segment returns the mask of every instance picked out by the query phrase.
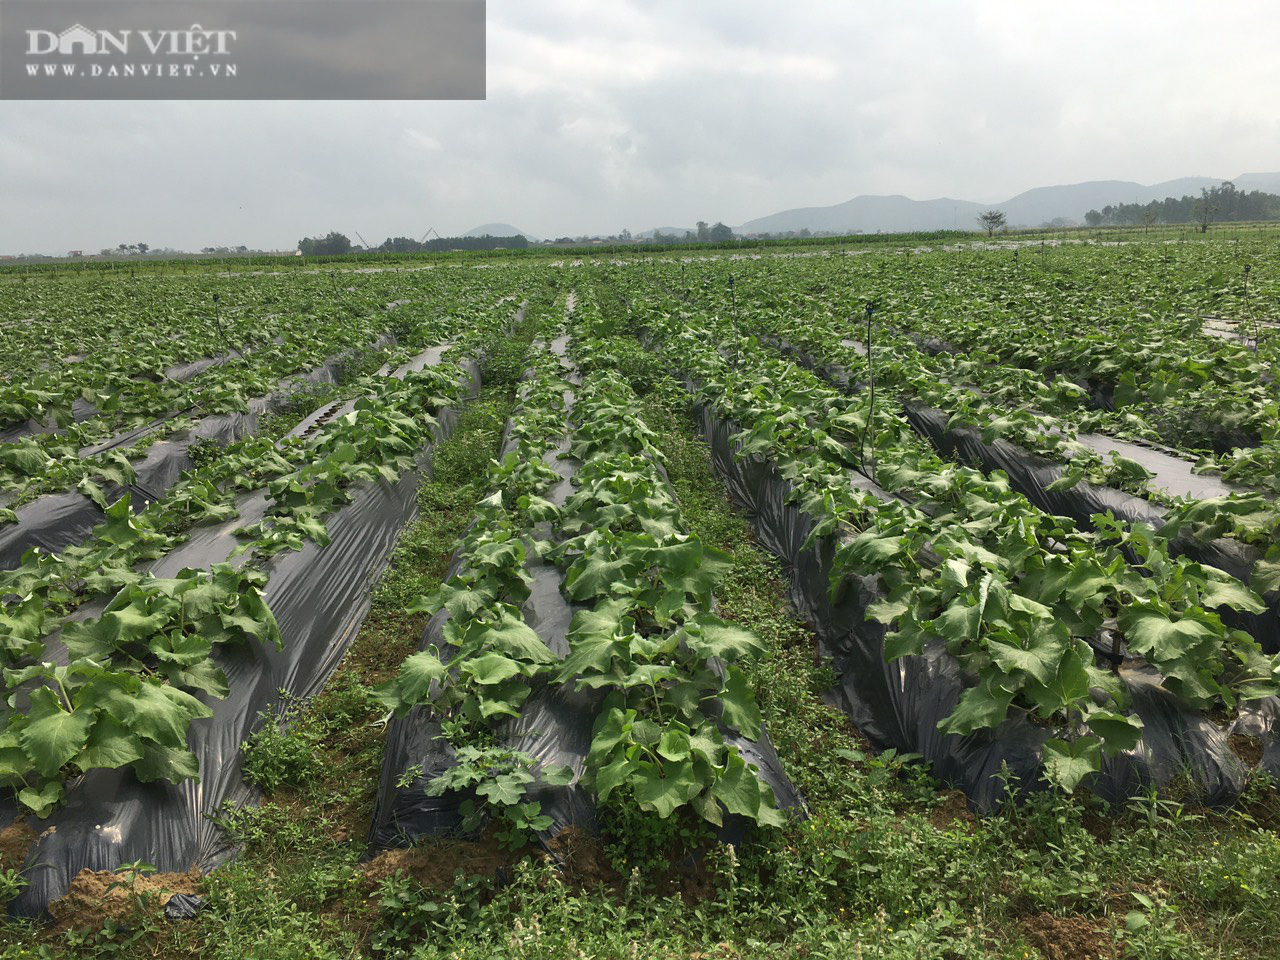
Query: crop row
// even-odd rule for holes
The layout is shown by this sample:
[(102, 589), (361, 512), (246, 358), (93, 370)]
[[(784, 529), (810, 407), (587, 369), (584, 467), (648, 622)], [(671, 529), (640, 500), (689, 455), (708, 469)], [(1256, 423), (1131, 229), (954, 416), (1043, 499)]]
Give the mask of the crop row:
[[(212, 656), (220, 644), (282, 643), (275, 619), (262, 600), (275, 555), (300, 549), (309, 540), (323, 547), (329, 540), (325, 517), (351, 501), (351, 490), (362, 481), (392, 482), (415, 466), (437, 423), (431, 414), (461, 400), (474, 376), (450, 360), (430, 368), (368, 382), (368, 392), (313, 436), (294, 436), (277, 445), (256, 444), (187, 477), (165, 498), (134, 515), (127, 494), (107, 509), (107, 521), (86, 541), (56, 556), (30, 550), (20, 567), (0, 575), (5, 604), (0, 623), (9, 694), (0, 741), (7, 765), (0, 771), (17, 792), (18, 801), (44, 817), (62, 799), (65, 782), (96, 768), (129, 767), (140, 780), (178, 781), (197, 776), (196, 760), (185, 745), (190, 721), (212, 715), (200, 697), (226, 698), (227, 678)], [(209, 559), (212, 564), (161, 577), (151, 570), (182, 541), (178, 521), (210, 524), (215, 531), (234, 528), (240, 546)], [(473, 336), (459, 356), (479, 345)]]
[[(485, 811), (498, 816), (508, 841), (522, 844), (529, 833), (582, 824), (595, 804), (629, 804), (666, 818), (685, 805), (717, 825), (726, 812), (764, 823), (779, 822), (773, 788), (759, 778), (751, 746), (763, 735), (752, 691), (737, 662), (763, 652), (755, 636), (714, 616), (712, 593), (729, 560), (686, 532), (634, 392), (605, 372), (578, 377), (575, 365), (546, 352), (536, 359), (502, 458), (489, 469), (492, 490), (458, 552), (455, 575), (418, 608), (441, 613), (428, 629), (424, 647), (380, 693), (400, 716), (429, 704), (453, 762), (426, 762), (414, 790), (432, 795), (471, 789), (482, 804), (465, 800), (463, 826), (472, 829)], [(590, 367), (593, 304), (581, 305), (570, 352)], [(572, 605), (573, 617), (536, 617), (536, 632), (522, 615), (557, 601), (532, 590), (542, 581)], [(410, 824), (385, 811), (374, 834), (391, 843)], [(390, 748), (383, 784), (402, 779), (409, 755)], [(392, 808), (416, 808), (399, 797)]]
[(1153, 668), (1164, 688), (1193, 710), (1210, 712), (1276, 693), (1280, 672), (1250, 635), (1224, 626), (1219, 610), (1261, 611), (1261, 601), (1241, 583), (1213, 568), (1170, 555), (1166, 539), (1146, 525), (1106, 522), (1089, 534), (1035, 508), (1001, 479), (943, 461), (906, 424), (896, 398), (881, 396), (873, 417), (867, 401), (848, 398), (796, 366), (761, 352), (751, 339), (739, 339), (728, 324), (655, 306), (644, 315), (664, 354), (697, 384), (701, 401), (741, 428), (740, 454), (766, 456), (792, 485), (798, 506), (817, 521), (811, 539), (836, 537), (831, 586), (834, 597), (858, 577), (870, 578), (884, 594), (868, 613), (891, 628), (883, 643), (888, 659), (922, 655), (931, 639), (940, 639), (972, 681), (940, 729), (957, 735), (998, 727), (1013, 710), (1059, 731), (1045, 746), (1046, 773), (1068, 788), (1101, 766), (1102, 756), (1135, 749), (1142, 734), (1141, 720), (1125, 711), (1130, 699), (1118, 672), (1123, 664), (1141, 662)]

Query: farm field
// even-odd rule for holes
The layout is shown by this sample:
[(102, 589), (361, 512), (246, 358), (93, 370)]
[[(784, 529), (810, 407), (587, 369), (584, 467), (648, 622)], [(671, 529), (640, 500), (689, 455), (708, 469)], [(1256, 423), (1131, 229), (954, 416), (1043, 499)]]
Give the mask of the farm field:
[(1114, 230), (1108, 244), (876, 244), (663, 253), (421, 259), (379, 271), (363, 260), (275, 272), (0, 271), (0, 647), (7, 697), (1, 712), (0, 957), (428, 958), (501, 957), (1267, 958), (1279, 956), (1280, 838), (1280, 238), (1272, 233), (1180, 238)]

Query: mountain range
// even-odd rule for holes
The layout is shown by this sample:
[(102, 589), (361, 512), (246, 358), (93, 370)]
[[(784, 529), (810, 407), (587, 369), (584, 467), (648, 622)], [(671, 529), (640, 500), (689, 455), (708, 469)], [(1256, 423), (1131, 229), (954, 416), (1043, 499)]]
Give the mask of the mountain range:
[[(906, 232), (946, 229), (975, 229), (977, 214), (993, 208), (1005, 213), (1010, 227), (1038, 226), (1058, 218), (1079, 222), (1089, 210), (1122, 203), (1144, 202), (1199, 193), (1202, 187), (1216, 186), (1229, 178), (1187, 177), (1150, 185), (1114, 180), (1033, 188), (1003, 202), (985, 203), (949, 198), (914, 200), (901, 195), (881, 196), (864, 195), (830, 206), (796, 208), (753, 219), (735, 228), (737, 234), (778, 233), (803, 230), (842, 233)], [(1280, 193), (1280, 173), (1247, 173), (1231, 179), (1239, 190)]]

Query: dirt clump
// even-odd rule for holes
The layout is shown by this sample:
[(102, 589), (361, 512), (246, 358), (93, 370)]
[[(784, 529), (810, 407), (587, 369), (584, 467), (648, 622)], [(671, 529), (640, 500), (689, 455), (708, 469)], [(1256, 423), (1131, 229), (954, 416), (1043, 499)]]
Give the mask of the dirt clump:
[(19, 870), (25, 862), (31, 846), (37, 840), (37, 834), (24, 817), (20, 817), (0, 831), (0, 869), (9, 870)]
[(1113, 941), (1092, 921), (1082, 916), (1058, 917), (1048, 913), (1040, 913), (1024, 919), (1021, 925), (1029, 943), (1037, 949), (1045, 960), (1109, 960), (1115, 956)]
[(419, 846), (389, 850), (361, 865), (360, 870), (371, 883), (376, 884), (401, 872), (411, 877), (424, 887), (452, 887), (456, 875), (495, 877), (501, 871), (505, 871), (522, 855), (502, 848), (492, 833), (487, 833), (475, 841), (444, 839), (433, 839)]
[(931, 809), (928, 813), (928, 819), (935, 828), (941, 831), (945, 831), (951, 828), (957, 820), (965, 827), (971, 829), (977, 824), (977, 818), (969, 809), (967, 797), (961, 790), (950, 790), (942, 794), (943, 801), (941, 805)]
[(174, 894), (194, 895), (202, 892), (203, 875), (197, 867), (182, 873), (159, 873), (131, 878), (121, 873), (109, 871), (92, 871), (86, 868), (75, 876), (65, 896), (49, 904), (49, 911), (58, 929), (99, 929), (108, 918), (123, 923), (144, 908), (159, 913)]
[(1263, 758), (1264, 748), (1261, 738), (1242, 734), (1232, 734), (1229, 738), (1229, 744), (1238, 757), (1249, 767), (1257, 767)]
[(614, 868), (599, 837), (571, 826), (547, 842), (549, 849), (561, 864), (566, 876), (570, 881), (587, 886), (603, 885), (617, 888), (623, 879)]

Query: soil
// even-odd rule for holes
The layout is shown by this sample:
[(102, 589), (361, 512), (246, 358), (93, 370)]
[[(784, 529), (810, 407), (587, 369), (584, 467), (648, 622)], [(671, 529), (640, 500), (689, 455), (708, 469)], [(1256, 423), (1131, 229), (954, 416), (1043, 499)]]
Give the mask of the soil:
[[(546, 858), (546, 854), (534, 848), (512, 851), (503, 849), (490, 832), (477, 841), (435, 839), (411, 848), (385, 851), (359, 868), (371, 887), (401, 871), (424, 887), (441, 889), (452, 887), (457, 872), (469, 876), (502, 877), (509, 874), (516, 863), (529, 856)], [(561, 863), (565, 880), (577, 888), (605, 887), (617, 893), (623, 889), (626, 879), (614, 869), (600, 837), (571, 827), (549, 841), (550, 851)], [(690, 906), (715, 895), (715, 889), (704, 856), (690, 855), (650, 878), (661, 896), (679, 896)]]
[(197, 868), (181, 873), (156, 873), (127, 883), (121, 873), (83, 869), (73, 880), (65, 896), (48, 906), (57, 930), (90, 928), (99, 929), (109, 918), (122, 923), (137, 912), (139, 897), (147, 897), (149, 909), (159, 912), (174, 894), (198, 894), (202, 892), (203, 875)]
[(1083, 819), (1083, 825), (1086, 831), (1097, 840), (1103, 843), (1108, 843), (1112, 840), (1114, 824), (1112, 819), (1090, 809), (1085, 812)]
[(30, 848), (37, 838), (36, 832), (22, 816), (0, 831), (0, 869), (16, 871), (22, 867), (28, 855)]
[(576, 828), (569, 828), (551, 840), (549, 846), (553, 854), (561, 861), (565, 874), (570, 881), (587, 887), (603, 885), (617, 889), (622, 882), (622, 878), (613, 867), (605, 851), (603, 843), (599, 837)]
[(929, 821), (937, 830), (944, 831), (952, 828), (958, 820), (966, 829), (973, 829), (977, 822), (977, 818), (969, 809), (967, 797), (961, 790), (949, 790), (942, 794), (943, 801), (941, 805), (930, 810), (928, 814)]
[(1095, 922), (1083, 917), (1057, 917), (1047, 913), (1040, 913), (1022, 920), (1022, 928), (1028, 942), (1037, 949), (1045, 960), (1109, 960), (1115, 956), (1113, 941)]
[(680, 862), (673, 863), (665, 870), (651, 878), (658, 895), (664, 897), (679, 896), (688, 907), (695, 907), (702, 901), (715, 897), (716, 890), (704, 856), (688, 857)]
[(1230, 745), (1234, 752), (1250, 767), (1257, 767), (1262, 760), (1264, 749), (1262, 741), (1257, 737), (1240, 734), (1232, 734), (1229, 738)]
[(401, 871), (425, 887), (452, 887), (456, 873), (461, 872), (468, 876), (494, 877), (520, 859), (523, 853), (504, 850), (490, 832), (475, 841), (435, 839), (419, 846), (386, 851), (361, 866), (360, 871), (375, 885)]

